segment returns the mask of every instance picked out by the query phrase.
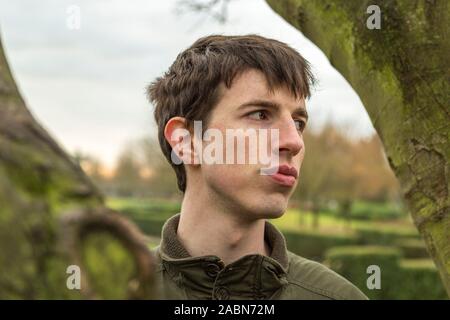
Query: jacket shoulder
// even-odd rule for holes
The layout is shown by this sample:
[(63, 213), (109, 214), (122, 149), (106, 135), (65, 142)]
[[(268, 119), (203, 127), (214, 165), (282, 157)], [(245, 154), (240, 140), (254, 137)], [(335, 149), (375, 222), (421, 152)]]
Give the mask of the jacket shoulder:
[(291, 294), (309, 297), (315, 299), (350, 300), (367, 300), (368, 298), (354, 285), (346, 279), (322, 264), (299, 256), (293, 253), (288, 251), (289, 264), (287, 278), (292, 291)]

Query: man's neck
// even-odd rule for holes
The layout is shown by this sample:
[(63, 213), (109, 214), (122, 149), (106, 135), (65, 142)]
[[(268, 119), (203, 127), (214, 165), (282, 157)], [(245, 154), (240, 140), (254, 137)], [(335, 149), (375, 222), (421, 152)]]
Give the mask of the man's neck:
[(187, 190), (182, 205), (180, 219), (177, 232), (178, 238), (191, 256), (197, 256), (214, 255), (219, 257), (225, 264), (229, 264), (248, 254), (254, 254), (269, 255), (270, 250), (264, 239), (265, 219), (252, 220), (244, 219), (234, 212), (231, 212), (219, 206), (217, 201), (213, 201), (209, 196), (203, 197), (200, 194), (193, 194)]

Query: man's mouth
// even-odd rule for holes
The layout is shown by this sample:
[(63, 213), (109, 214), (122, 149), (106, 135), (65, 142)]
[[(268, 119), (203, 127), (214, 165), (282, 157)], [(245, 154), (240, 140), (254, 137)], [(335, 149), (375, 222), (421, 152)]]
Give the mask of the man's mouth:
[(279, 165), (277, 172), (272, 175), (269, 176), (274, 182), (284, 186), (291, 187), (295, 185), (296, 180), (298, 176), (298, 172), (297, 171), (294, 167), (287, 165), (281, 165), (280, 167)]

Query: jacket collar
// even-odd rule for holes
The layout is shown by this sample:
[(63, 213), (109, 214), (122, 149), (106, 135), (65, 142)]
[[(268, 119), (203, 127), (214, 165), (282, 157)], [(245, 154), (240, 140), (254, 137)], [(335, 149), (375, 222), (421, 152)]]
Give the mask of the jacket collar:
[(281, 233), (270, 223), (266, 220), (265, 227), (265, 239), (271, 249), (270, 257), (257, 254), (246, 255), (230, 264), (225, 266), (219, 257), (212, 255), (195, 257), (191, 257), (177, 236), (177, 231), (180, 215), (178, 214), (169, 219), (163, 226), (161, 243), (158, 250), (162, 260), (162, 266), (177, 284), (184, 287), (189, 298), (208, 299), (256, 299), (260, 298), (265, 299), (270, 297), (287, 282), (286, 277), (288, 266), (288, 258), (285, 239)]

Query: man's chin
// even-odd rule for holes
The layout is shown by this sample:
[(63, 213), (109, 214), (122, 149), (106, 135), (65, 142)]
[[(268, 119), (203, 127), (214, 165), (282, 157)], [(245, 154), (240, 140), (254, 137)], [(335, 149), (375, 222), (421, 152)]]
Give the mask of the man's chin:
[(257, 204), (258, 210), (258, 215), (263, 216), (260, 218), (269, 219), (275, 219), (281, 217), (287, 209), (288, 201), (285, 194), (275, 193), (273, 194), (265, 195), (260, 197), (260, 203)]

